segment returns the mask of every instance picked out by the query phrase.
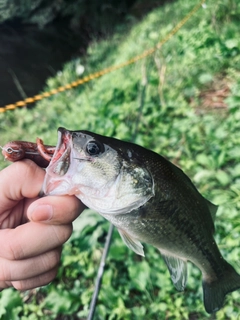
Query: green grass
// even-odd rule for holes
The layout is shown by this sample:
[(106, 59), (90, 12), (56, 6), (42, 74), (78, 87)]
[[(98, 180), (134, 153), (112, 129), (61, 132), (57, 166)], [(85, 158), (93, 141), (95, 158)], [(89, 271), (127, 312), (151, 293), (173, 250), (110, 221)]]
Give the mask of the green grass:
[[(206, 8), (201, 8), (181, 30), (154, 55), (126, 68), (113, 72), (76, 89), (62, 93), (40, 102), (32, 110), (20, 109), (0, 115), (1, 146), (9, 140), (32, 140), (39, 135), (46, 144), (56, 144), (58, 127), (63, 126), (69, 129), (85, 129), (135, 142), (158, 152), (181, 167), (191, 178), (202, 194), (219, 206), (216, 221), (216, 239), (225, 258), (240, 272), (240, 250), (239, 245), (240, 223), (239, 213), (240, 207), (240, 77), (240, 38), (239, 25), (240, 3), (236, 0), (207, 1)], [(189, 278), (186, 290), (180, 293), (175, 290), (163, 261), (155, 248), (145, 245), (146, 259), (139, 257), (126, 247), (115, 230), (108, 258), (95, 318), (99, 320), (142, 319), (237, 319), (240, 315), (240, 290), (228, 295), (223, 308), (213, 318), (205, 313), (202, 300), (201, 276), (199, 270), (189, 263)], [(12, 289), (4, 290), (0, 295), (0, 319), (85, 319), (94, 287), (94, 283), (109, 223), (95, 213), (86, 210), (75, 223), (73, 235), (64, 247), (61, 267), (55, 281), (46, 287), (20, 294)], [(124, 61), (155, 45), (187, 14), (198, 1), (180, 0), (155, 10), (139, 22), (135, 21), (119, 27), (114, 36), (100, 42), (93, 42), (88, 48), (86, 57), (69, 62), (56, 76), (47, 81), (46, 91), (76, 80), (76, 67), (80, 64), (84, 65), (87, 74)], [(222, 86), (230, 88), (227, 98), (221, 101), (227, 105), (225, 109), (212, 108), (217, 98), (217, 92)], [(211, 89), (212, 100), (207, 107), (202, 107), (207, 100), (206, 93)], [(7, 163), (0, 162), (2, 167)]]

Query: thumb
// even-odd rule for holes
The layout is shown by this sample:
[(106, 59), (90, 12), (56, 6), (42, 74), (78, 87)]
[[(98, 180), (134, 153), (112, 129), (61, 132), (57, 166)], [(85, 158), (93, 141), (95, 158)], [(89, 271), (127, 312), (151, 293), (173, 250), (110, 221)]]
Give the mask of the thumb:
[(73, 222), (80, 214), (84, 210), (84, 206), (75, 196), (71, 196), (65, 195), (67, 196), (47, 196), (39, 199), (33, 202), (29, 207), (27, 213), (29, 220), (36, 222), (43, 222), (53, 224), (67, 224)]

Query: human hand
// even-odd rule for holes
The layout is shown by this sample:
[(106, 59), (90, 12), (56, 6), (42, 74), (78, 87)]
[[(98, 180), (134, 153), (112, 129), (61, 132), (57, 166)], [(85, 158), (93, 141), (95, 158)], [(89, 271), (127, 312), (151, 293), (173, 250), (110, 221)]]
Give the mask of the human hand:
[(25, 160), (14, 163), (0, 172), (0, 289), (14, 286), (17, 290), (26, 290), (47, 284), (54, 279), (56, 275), (61, 255), (62, 244), (67, 241), (72, 232), (72, 221), (83, 211), (84, 207), (82, 203), (74, 196), (47, 196), (40, 199), (38, 195), (42, 185), (45, 174), (44, 170), (39, 167), (30, 160)]

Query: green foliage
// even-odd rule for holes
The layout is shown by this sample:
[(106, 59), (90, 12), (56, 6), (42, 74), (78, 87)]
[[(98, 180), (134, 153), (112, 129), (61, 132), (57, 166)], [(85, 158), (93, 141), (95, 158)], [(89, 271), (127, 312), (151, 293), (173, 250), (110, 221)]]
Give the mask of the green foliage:
[[(37, 107), (31, 110), (21, 109), (0, 115), (1, 145), (10, 140), (34, 140), (38, 135), (48, 144), (56, 144), (57, 137), (56, 133), (57, 127), (62, 126), (71, 129), (84, 129), (135, 142), (160, 153), (181, 167), (191, 178), (202, 194), (219, 206), (216, 221), (216, 239), (225, 258), (239, 271), (240, 197), (240, 79), (240, 40), (239, 23), (240, 5), (237, 0), (210, 1), (194, 15), (188, 23), (154, 55), (133, 65), (113, 72), (76, 89), (59, 94), (38, 103)], [(214, 319), (205, 313), (202, 300), (201, 276), (199, 270), (189, 263), (189, 278), (186, 290), (180, 293), (175, 290), (163, 261), (155, 249), (145, 245), (146, 259), (138, 257), (125, 246), (115, 230), (106, 266), (96, 312), (96, 319)], [(62, 261), (57, 279), (47, 286), (36, 291), (27, 293), (27, 297), (12, 290), (4, 290), (0, 296), (0, 314), (3, 319), (77, 319), (86, 319), (95, 279), (109, 223), (95, 213), (86, 210), (75, 223), (73, 235), (64, 247)], [(76, 67), (83, 64), (88, 74), (113, 64), (118, 64), (153, 46), (161, 40), (171, 29), (198, 1), (180, 0), (155, 10), (139, 22), (134, 22), (131, 28), (122, 26), (112, 38), (93, 44), (87, 49), (87, 57), (70, 62), (55, 77), (48, 80), (46, 91), (68, 83), (77, 78)], [(223, 84), (231, 89), (225, 102), (227, 109), (204, 108), (204, 93), (209, 89), (218, 87)], [(216, 314), (216, 320), (235, 319), (239, 316), (240, 291), (236, 291), (227, 297), (224, 308)]]
[(22, 311), (23, 307), (23, 303), (19, 293), (14, 291), (14, 290), (10, 288), (5, 290), (1, 293), (0, 318), (4, 320), (10, 319), (14, 319), (13, 320), (19, 319), (19, 313)]

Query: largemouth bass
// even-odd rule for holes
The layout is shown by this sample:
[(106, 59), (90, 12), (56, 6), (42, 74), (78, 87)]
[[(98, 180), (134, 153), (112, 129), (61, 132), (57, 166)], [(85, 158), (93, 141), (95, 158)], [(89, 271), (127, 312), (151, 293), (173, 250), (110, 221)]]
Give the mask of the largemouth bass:
[(158, 249), (167, 265), (172, 280), (177, 290), (184, 290), (187, 280), (187, 260), (193, 263), (202, 271), (204, 302), (205, 308), (208, 313), (213, 313), (221, 308), (226, 294), (240, 288), (240, 277), (231, 265), (224, 260), (213, 237), (214, 229), (214, 218), (218, 208), (203, 197), (197, 190), (189, 178), (177, 167), (160, 155), (135, 144), (103, 136), (86, 131), (72, 131), (62, 128), (58, 128), (58, 143), (52, 159), (46, 170), (43, 192), (47, 195), (75, 195), (88, 207), (95, 210), (117, 227), (120, 235), (127, 246), (138, 254), (144, 256), (142, 242), (150, 244)]

